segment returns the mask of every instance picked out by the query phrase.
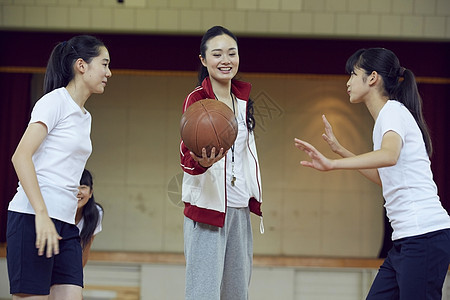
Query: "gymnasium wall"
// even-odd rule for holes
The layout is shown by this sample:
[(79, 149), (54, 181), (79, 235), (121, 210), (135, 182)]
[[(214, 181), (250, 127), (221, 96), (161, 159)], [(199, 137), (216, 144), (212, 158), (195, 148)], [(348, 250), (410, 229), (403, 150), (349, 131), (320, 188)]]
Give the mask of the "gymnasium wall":
[[(320, 136), (323, 130), (320, 117), (324, 113), (328, 116), (341, 140), (356, 152), (370, 150), (372, 120), (362, 105), (349, 105), (345, 91), (346, 77), (343, 73), (345, 58), (358, 48), (382, 45), (400, 50), (399, 55), (407, 67), (415, 64), (422, 79), (440, 87), (448, 85), (449, 68), (448, 54), (450, 34), (450, 3), (446, 0), (306, 0), (167, 1), (124, 0), (123, 4), (110, 0), (1, 0), (0, 5), (0, 73), (33, 73), (31, 101), (35, 101), (41, 92), (43, 69), (54, 43), (79, 33), (92, 33), (103, 38), (111, 50), (113, 75), (104, 95), (94, 95), (86, 104), (93, 117), (92, 138), (94, 150), (87, 166), (95, 175), (95, 197), (105, 208), (104, 229), (94, 243), (93, 250), (182, 252), (182, 209), (179, 204), (181, 172), (178, 162), (179, 122), (183, 98), (195, 86), (198, 46), (202, 33), (212, 25), (221, 24), (228, 27), (240, 37), (242, 79), (252, 82), (258, 125), (256, 133), (262, 172), (265, 235), (259, 235), (259, 218), (253, 218), (256, 254), (287, 255), (377, 257), (383, 237), (383, 201), (379, 188), (350, 170), (323, 174), (297, 166), (305, 156), (293, 147), (293, 137), (303, 137), (327, 152)], [(59, 38), (46, 40), (46, 32)], [(448, 87), (443, 94), (448, 97)]]
[(74, 0), (1, 0), (0, 5), (0, 28), (28, 30), (113, 32), (199, 34), (213, 25), (220, 24), (230, 28), (237, 34), (268, 36), (298, 36), (336, 38), (352, 38), (433, 39), (448, 40), (450, 36), (450, 23), (449, 18), (450, 4), (449, 0), (235, 0), (231, 1), (215, 0)]

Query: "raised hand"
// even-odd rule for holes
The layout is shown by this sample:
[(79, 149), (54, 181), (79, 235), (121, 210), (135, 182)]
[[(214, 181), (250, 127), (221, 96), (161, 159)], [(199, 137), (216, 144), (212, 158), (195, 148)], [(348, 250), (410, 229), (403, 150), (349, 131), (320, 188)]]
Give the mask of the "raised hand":
[(325, 127), (325, 132), (326, 133), (322, 134), (323, 139), (327, 142), (333, 152), (338, 153), (342, 152), (342, 147), (335, 136), (331, 125), (326, 118), (325, 115), (322, 115), (322, 119)]
[(305, 152), (311, 159), (311, 161), (301, 161), (300, 164), (304, 166), (313, 168), (322, 171), (327, 171), (333, 169), (333, 161), (327, 158), (323, 155), (314, 147), (310, 144), (306, 142), (299, 139), (295, 138), (294, 143), (297, 148)]

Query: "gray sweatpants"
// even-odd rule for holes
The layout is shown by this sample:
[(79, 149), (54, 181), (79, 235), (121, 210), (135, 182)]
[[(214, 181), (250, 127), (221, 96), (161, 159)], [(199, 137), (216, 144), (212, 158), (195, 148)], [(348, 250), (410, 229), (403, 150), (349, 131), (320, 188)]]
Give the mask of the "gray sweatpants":
[(186, 217), (184, 219), (184, 250), (186, 262), (186, 279), (185, 300), (248, 300), (248, 289), (251, 277), (253, 249), (252, 232), (249, 208), (232, 208), (228, 207), (227, 210), (225, 223), (223, 228), (196, 222)]

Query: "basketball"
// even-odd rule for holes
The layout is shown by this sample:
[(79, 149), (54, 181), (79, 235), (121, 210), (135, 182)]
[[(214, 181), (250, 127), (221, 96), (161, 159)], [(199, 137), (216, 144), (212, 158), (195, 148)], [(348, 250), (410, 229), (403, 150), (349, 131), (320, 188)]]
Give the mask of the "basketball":
[(186, 147), (198, 156), (202, 157), (202, 148), (205, 148), (209, 158), (212, 148), (216, 147), (216, 156), (222, 147), (224, 152), (231, 148), (237, 136), (238, 130), (238, 126), (236, 118), (233, 111), (224, 103), (218, 100), (212, 99), (204, 99), (196, 102), (188, 107), (182, 116), (180, 124), (180, 129), (181, 137)]

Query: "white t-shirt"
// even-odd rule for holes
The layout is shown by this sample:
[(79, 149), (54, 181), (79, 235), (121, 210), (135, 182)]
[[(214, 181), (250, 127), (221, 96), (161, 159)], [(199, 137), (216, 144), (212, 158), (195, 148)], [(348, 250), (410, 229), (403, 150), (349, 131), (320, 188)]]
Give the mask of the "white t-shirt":
[[(96, 206), (99, 212), (99, 217), (98, 222), (93, 234), (94, 236), (100, 232), (102, 231), (102, 225), (103, 211), (98, 205)], [(80, 235), (84, 225), (84, 217), (80, 218), (82, 219), (75, 225), (78, 227), (80, 233)]]
[(227, 154), (226, 178), (227, 194), (227, 206), (236, 208), (247, 207), (250, 196), (248, 191), (244, 167), (246, 163), (245, 151), (245, 147), (247, 147), (248, 131), (245, 118), (246, 114), (246, 101), (237, 99), (238, 112), (237, 116), (238, 126), (238, 134), (234, 144), (234, 175), (236, 179), (234, 187), (231, 185), (232, 175), (232, 158), (233, 152), (230, 148)]
[[(92, 148), (90, 137), (91, 125), (91, 116), (88, 111), (83, 111), (74, 101), (65, 88), (59, 88), (43, 96), (34, 106), (29, 123), (42, 122), (47, 126), (48, 134), (32, 157), (35, 168), (40, 189), (50, 217), (69, 223), (74, 225), (77, 206), (77, 195), (80, 178), (88, 158), (91, 154)], [(22, 213), (35, 214), (33, 209), (19, 181), (17, 192), (9, 205), (8, 210)]]
[(389, 100), (381, 110), (374, 126), (373, 134), (374, 150), (380, 150), (383, 135), (389, 131), (394, 131), (401, 137), (403, 145), (396, 165), (377, 169), (381, 179), (387, 214), (393, 229), (392, 239), (395, 240), (406, 237), (414, 236), (450, 227), (450, 217), (441, 204), (433, 178), (430, 161), (427, 153), (421, 132), (413, 116), (403, 104), (394, 100)]

